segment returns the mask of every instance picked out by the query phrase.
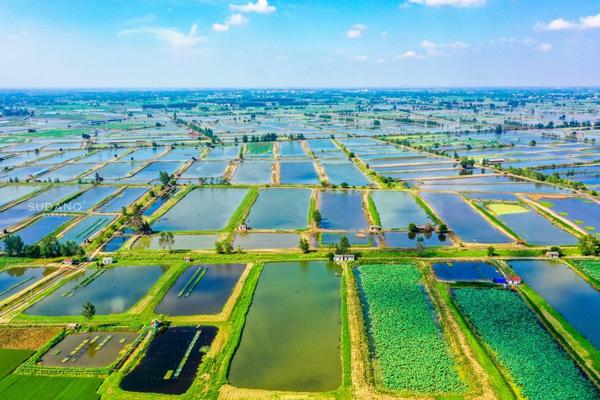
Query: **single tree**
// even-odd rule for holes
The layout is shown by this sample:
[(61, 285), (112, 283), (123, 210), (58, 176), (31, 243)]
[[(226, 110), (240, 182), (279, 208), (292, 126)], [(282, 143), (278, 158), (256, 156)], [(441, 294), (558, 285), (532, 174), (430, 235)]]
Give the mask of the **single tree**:
[(174, 236), (172, 232), (163, 232), (160, 234), (159, 241), (159, 246), (160, 246), (162, 250), (168, 249), (170, 253), (174, 244)]
[(88, 321), (92, 320), (96, 313), (96, 311), (95, 306), (91, 303), (90, 302), (86, 302), (83, 306), (81, 315)]
[(15, 256), (20, 255), (23, 251), (24, 247), (24, 243), (20, 236), (10, 234), (2, 239), (4, 246), (4, 251), (9, 255)]
[(303, 238), (300, 238), (299, 243), (299, 247), (302, 252), (306, 254), (307, 253), (309, 253), (310, 249), (310, 245), (307, 239)]
[(487, 249), (487, 256), (490, 257), (494, 256), (495, 254), (495, 248), (493, 246), (489, 246)]
[(312, 214), (312, 218), (314, 223), (316, 227), (319, 227), (322, 220), (322, 217), (320, 211), (317, 209), (315, 209)]

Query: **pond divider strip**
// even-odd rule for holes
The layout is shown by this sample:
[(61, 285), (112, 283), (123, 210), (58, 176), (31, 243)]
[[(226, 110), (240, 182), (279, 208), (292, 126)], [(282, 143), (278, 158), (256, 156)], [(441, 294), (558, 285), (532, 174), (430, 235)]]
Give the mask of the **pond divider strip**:
[(68, 297), (69, 297), (73, 296), (74, 292), (79, 289), (87, 286), (91, 283), (97, 278), (105, 272), (105, 269), (98, 269), (98, 270), (88, 277), (81, 282), (72, 289), (70, 291), (63, 293), (63, 296)]
[(206, 267), (202, 268), (202, 267), (196, 271), (188, 281), (182, 290), (178, 293), (178, 297), (182, 297), (183, 296), (188, 297), (198, 284), (204, 275), (206, 273), (207, 269)]
[(0, 296), (1, 296), (7, 293), (24, 284), (35, 278), (35, 276), (32, 276), (28, 278), (15, 284), (0, 292)]
[(193, 348), (200, 336), (201, 332), (201, 330), (196, 331), (196, 332), (189, 345), (174, 374), (173, 375), (174, 378), (178, 378), (182, 370), (186, 363)]

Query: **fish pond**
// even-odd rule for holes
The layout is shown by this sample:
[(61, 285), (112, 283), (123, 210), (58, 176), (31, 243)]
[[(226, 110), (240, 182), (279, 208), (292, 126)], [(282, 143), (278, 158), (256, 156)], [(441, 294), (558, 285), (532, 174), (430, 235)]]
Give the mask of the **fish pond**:
[(477, 212), (458, 195), (451, 193), (438, 193), (428, 192), (422, 194), (423, 198), (432, 206), (440, 217), (449, 227), (453, 231), (465, 242), (484, 243), (494, 244), (499, 243), (510, 243), (512, 240), (498, 229), (492, 226), (482, 215)]
[(432, 266), (433, 271), (437, 279), (444, 281), (467, 281), (486, 282), (493, 281), (494, 279), (503, 277), (498, 270), (497, 267), (490, 263), (479, 261), (455, 261), (451, 262), (443, 262), (433, 263)]
[(562, 262), (549, 260), (512, 260), (507, 263), (523, 280), (541, 296), (560, 314), (576, 329), (594, 345), (596, 349), (600, 350), (600, 300), (600, 292), (593, 287), (578, 274)]
[(240, 247), (241, 249), (248, 250), (275, 249), (294, 249), (298, 247), (299, 237), (296, 233), (285, 233), (253, 232), (248, 233), (243, 233), (236, 235), (234, 242), (234, 248)]
[(244, 161), (238, 165), (233, 176), (232, 183), (237, 184), (270, 184), (272, 181), (272, 162), (256, 161)]
[(123, 313), (136, 303), (156, 282), (164, 272), (164, 268), (160, 266), (129, 266), (127, 267), (91, 268), (86, 270), (67, 282), (56, 290), (36, 303), (24, 312), (29, 315), (59, 316), (64, 315), (81, 315), (83, 303), (90, 302), (95, 306), (98, 315)]
[(411, 223), (419, 225), (424, 225), (431, 221), (426, 213), (417, 203), (415, 199), (409, 192), (403, 191), (372, 191), (370, 195), (374, 202), (383, 227), (389, 229), (406, 228)]
[(247, 189), (225, 188), (198, 188), (193, 190), (183, 198), (154, 223), (153, 229), (159, 231), (185, 231), (208, 230), (219, 230), (224, 228), (227, 224), (231, 216), (243, 200), (248, 191)]
[(363, 208), (362, 193), (358, 191), (322, 191), (320, 194), (320, 200), (319, 207), (322, 217), (320, 227), (324, 229), (341, 230), (355, 230), (366, 229), (369, 225)]
[[(34, 222), (15, 232), (12, 234), (20, 237), (25, 245), (29, 245), (34, 244), (55, 231), (60, 227), (75, 217), (71, 216), (59, 215), (44, 215)], [(0, 247), (4, 247), (2, 243)]]
[(175, 283), (169, 290), (155, 310), (158, 313), (176, 316), (185, 315), (210, 314), (217, 314), (221, 312), (245, 268), (245, 264), (203, 264), (191, 266), (184, 271)]
[(283, 184), (319, 184), (319, 178), (312, 161), (280, 161), (280, 182)]
[(334, 390), (340, 386), (342, 372), (340, 352), (340, 268), (332, 263), (318, 262), (307, 262), (269, 263), (265, 265), (258, 282), (252, 303), (247, 316), (240, 343), (229, 370), (229, 380), (233, 386), (273, 390), (306, 391), (314, 392)]
[(143, 195), (148, 189), (144, 187), (127, 187), (115, 196), (109, 200), (104, 204), (96, 211), (100, 212), (120, 212), (123, 207), (128, 207), (135, 201)]
[(40, 365), (58, 367), (95, 368), (109, 366), (121, 355), (124, 350), (134, 342), (138, 335), (132, 332), (93, 332), (77, 333), (65, 336), (62, 340), (53, 346), (40, 358)]
[(215, 337), (217, 333), (217, 328), (212, 326), (199, 326), (197, 327), (171, 327), (161, 330), (153, 339), (139, 363), (122, 379), (120, 386), (122, 390), (149, 393), (182, 394), (188, 390), (196, 376), (198, 368)]
[(251, 210), (251, 211), (245, 222), (253, 229), (270, 229), (281, 230), (302, 229), (306, 227), (308, 222), (307, 216), (311, 194), (310, 189), (262, 189), (258, 197)]

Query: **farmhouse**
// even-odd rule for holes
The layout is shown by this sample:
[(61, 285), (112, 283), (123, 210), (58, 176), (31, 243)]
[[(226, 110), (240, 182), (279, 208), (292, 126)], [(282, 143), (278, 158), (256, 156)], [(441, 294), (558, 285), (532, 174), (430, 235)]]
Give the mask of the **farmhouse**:
[(355, 259), (355, 255), (353, 254), (335, 254), (333, 257), (333, 261), (335, 262), (339, 262), (354, 261)]
[(549, 251), (545, 253), (546, 257), (554, 259), (560, 258), (560, 253), (557, 251)]
[(514, 275), (516, 276), (511, 276), (507, 278), (507, 283), (510, 285), (518, 285), (522, 283), (522, 279), (518, 276)]

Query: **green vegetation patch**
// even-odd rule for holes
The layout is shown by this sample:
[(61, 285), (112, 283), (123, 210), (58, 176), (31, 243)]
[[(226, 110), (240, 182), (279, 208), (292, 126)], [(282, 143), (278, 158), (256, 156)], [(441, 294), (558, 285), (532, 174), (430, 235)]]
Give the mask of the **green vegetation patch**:
[(98, 400), (100, 397), (97, 391), (103, 380), (98, 378), (78, 378), (37, 376), (29, 375), (11, 375), (0, 381), (0, 398), (5, 399), (34, 400)]
[(427, 295), (422, 286), (420, 273), (414, 264), (395, 265), (380, 264), (358, 266), (358, 279), (366, 305), (369, 334), (373, 345), (378, 367), (384, 386), (390, 389), (432, 394), (437, 393), (453, 393), (466, 391), (466, 386), (460, 379), (448, 346), (436, 321)]
[(507, 371), (526, 399), (533, 400), (592, 399), (599, 395), (592, 384), (577, 367), (575, 363), (538, 321), (535, 316), (516, 292), (493, 289), (461, 288), (452, 290), (454, 297), (461, 311), (468, 319), (482, 339), (486, 347), (503, 369)]
[(0, 350), (0, 379), (1, 379), (8, 375), (31, 356), (35, 352), (30, 350), (1, 349)]
[(523, 206), (518, 204), (504, 203), (489, 203), (485, 205), (490, 211), (499, 216), (507, 214), (527, 213), (531, 210)]

